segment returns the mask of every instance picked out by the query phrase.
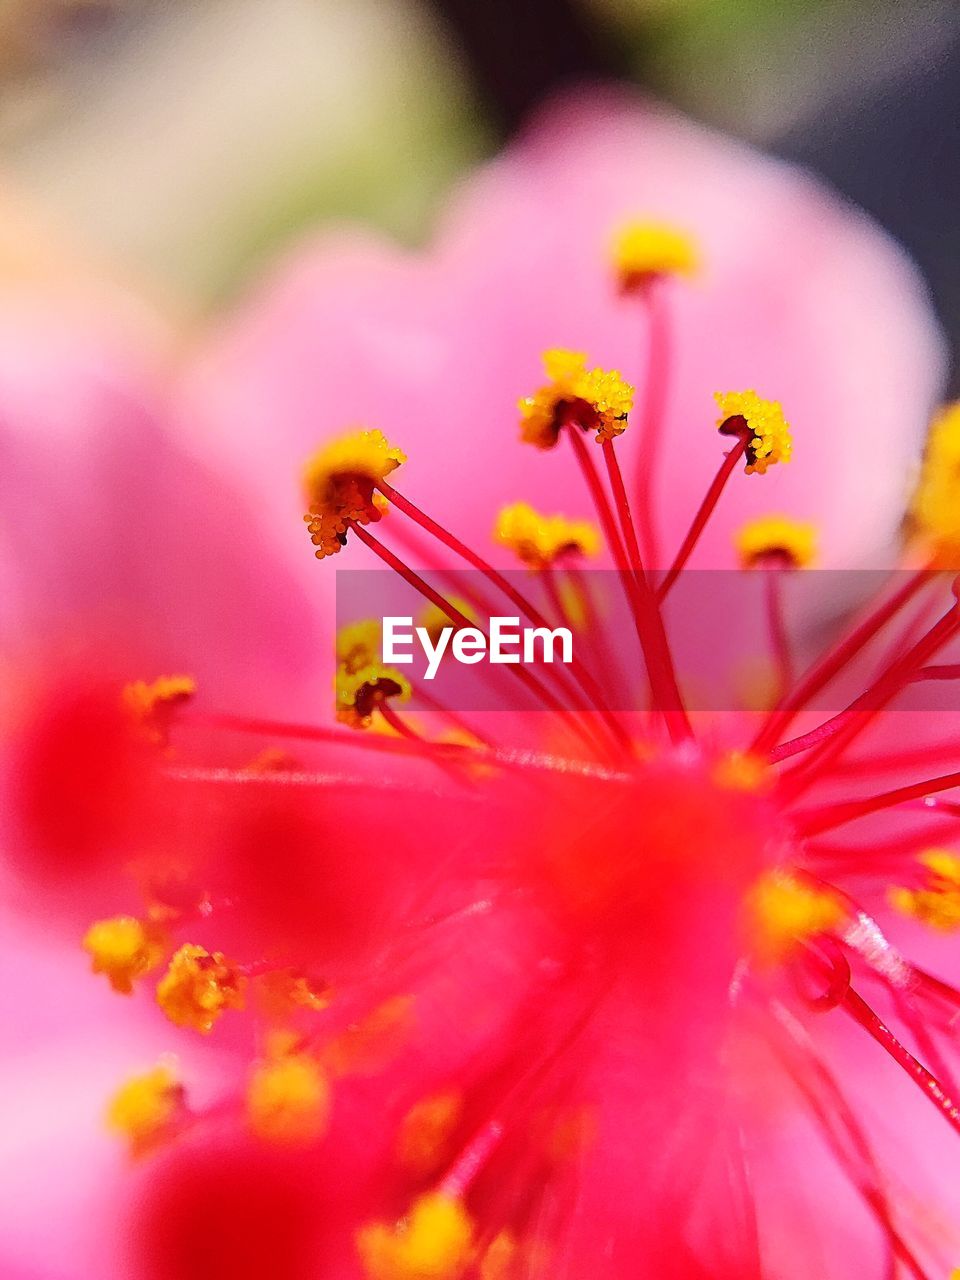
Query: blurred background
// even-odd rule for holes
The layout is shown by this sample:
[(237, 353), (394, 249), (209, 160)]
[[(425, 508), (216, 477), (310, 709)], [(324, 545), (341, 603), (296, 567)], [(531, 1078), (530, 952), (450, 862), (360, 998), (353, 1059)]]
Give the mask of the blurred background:
[(704, 120), (814, 168), (874, 214), (912, 251), (931, 283), (942, 316), (956, 343), (960, 330), (960, 9), (953, 0), (0, 0), (0, 143), (4, 155), (0, 194), (0, 260), (15, 271), (39, 215), (84, 251), (196, 316), (224, 302), (300, 229), (325, 221), (360, 217), (414, 244), (427, 238), (441, 196), (462, 170), (496, 148), (545, 94), (574, 80), (604, 76), (637, 82)]

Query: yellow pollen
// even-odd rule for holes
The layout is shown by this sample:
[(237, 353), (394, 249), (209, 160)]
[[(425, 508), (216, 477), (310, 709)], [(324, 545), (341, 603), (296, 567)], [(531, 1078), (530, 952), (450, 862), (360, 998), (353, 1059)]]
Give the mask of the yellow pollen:
[(169, 1134), (184, 1111), (184, 1094), (172, 1065), (162, 1062), (148, 1072), (130, 1079), (115, 1093), (108, 1106), (107, 1121), (109, 1128), (127, 1139), (134, 1154), (141, 1154)]
[(773, 966), (784, 960), (798, 943), (837, 928), (845, 919), (846, 911), (842, 901), (836, 894), (808, 883), (785, 871), (775, 870), (764, 873), (756, 882), (747, 897), (748, 932), (756, 959), (764, 966)]
[(368, 1280), (459, 1280), (471, 1263), (473, 1252), (473, 1223), (459, 1200), (438, 1192), (424, 1194), (414, 1202), (407, 1216), (393, 1227), (380, 1223), (370, 1223), (359, 1230), (357, 1237), (357, 1246)]
[(379, 661), (381, 648), (382, 630), (379, 620), (369, 619), (347, 624), (338, 630), (336, 638), (336, 661), (348, 674), (352, 674)]
[(292, 1054), (260, 1063), (255, 1067), (247, 1091), (247, 1112), (251, 1127), (257, 1136), (270, 1141), (287, 1144), (309, 1143), (322, 1136), (326, 1129), (330, 1105), (330, 1086), (316, 1061), (304, 1054)]
[(960, 566), (960, 400), (943, 409), (931, 425), (919, 482), (911, 504), (911, 520), (914, 531), (935, 558), (939, 568), (955, 568)]
[(654, 277), (668, 275), (691, 277), (697, 274), (700, 266), (698, 247), (694, 239), (680, 229), (667, 223), (652, 221), (634, 221), (621, 228), (614, 238), (612, 246), (612, 263), (621, 288), (628, 291), (642, 285)]
[(633, 404), (634, 388), (624, 380), (618, 372), (587, 368), (585, 354), (554, 348), (544, 354), (544, 365), (548, 382), (530, 397), (523, 398), (519, 403), (521, 414), (521, 440), (542, 449), (555, 447), (567, 413), (571, 422), (586, 430), (595, 430), (597, 441), (612, 439), (626, 430), (628, 416)]
[(437, 1172), (449, 1159), (451, 1139), (460, 1121), (462, 1113), (462, 1096), (455, 1091), (426, 1098), (415, 1104), (404, 1118), (399, 1130), (396, 1147), (397, 1160), (407, 1171), (419, 1178), (427, 1177)]
[(785, 516), (770, 515), (753, 520), (742, 526), (735, 536), (735, 545), (741, 564), (745, 568), (753, 568), (768, 558), (783, 560), (792, 568), (808, 567), (815, 560), (817, 533), (814, 524), (797, 521)]
[(309, 459), (304, 469), (304, 481), (309, 507), (304, 519), (319, 559), (340, 551), (345, 542), (349, 520), (364, 525), (378, 521), (386, 509), (385, 500), (375, 492), (376, 485), (407, 459), (402, 451), (392, 446), (379, 430), (361, 430), (325, 445)]
[(397, 670), (377, 664), (370, 664), (351, 673), (341, 666), (335, 677), (335, 710), (337, 720), (353, 728), (364, 729), (370, 726), (372, 716), (378, 705), (389, 698), (396, 698), (402, 702), (408, 701), (411, 695), (410, 682)]
[(169, 1019), (177, 1025), (192, 1028), (203, 1034), (208, 1034), (225, 1009), (241, 1010), (244, 1006), (245, 978), (218, 952), (210, 953), (195, 944), (185, 944), (173, 955), (167, 972), (157, 985), (156, 996), (158, 1004)]
[(741, 751), (732, 751), (720, 757), (713, 766), (712, 775), (713, 781), (719, 786), (728, 790), (755, 793), (761, 793), (773, 786), (774, 776), (767, 760), (753, 753)]
[(751, 435), (745, 452), (747, 474), (764, 474), (770, 465), (780, 462), (789, 462), (793, 450), (789, 426), (784, 417), (782, 407), (778, 402), (763, 400), (752, 389), (741, 392), (716, 392), (715, 399), (720, 409), (718, 426), (722, 434), (738, 434), (744, 425)]
[(152, 682), (138, 680), (125, 686), (122, 693), (122, 706), (145, 738), (158, 746), (166, 746), (168, 737), (170, 721), (176, 708), (195, 695), (196, 683), (192, 677), (184, 675), (160, 676)]
[(560, 515), (545, 516), (526, 503), (519, 502), (503, 508), (498, 515), (494, 530), (495, 540), (513, 551), (520, 561), (532, 567), (541, 568), (551, 565), (563, 554), (570, 553), (593, 557), (600, 552), (600, 539), (598, 531), (589, 521), (572, 521)]
[[(444, 631), (451, 630), (455, 631), (459, 629), (446, 612), (432, 603), (425, 607), (418, 620), (418, 624), (426, 630), (432, 644), (436, 645)], [(451, 596), (447, 598), (451, 605), (471, 622), (476, 622), (476, 615), (469, 603), (458, 597)]]
[(132, 917), (120, 916), (94, 922), (85, 935), (82, 945), (92, 958), (92, 972), (104, 974), (115, 991), (130, 995), (134, 981), (157, 967), (163, 959), (165, 943), (161, 933), (154, 927)]
[(921, 887), (912, 889), (895, 887), (888, 891), (888, 900), (895, 909), (940, 932), (952, 932), (960, 928), (960, 856), (945, 849), (930, 849), (918, 855), (917, 861), (924, 869), (924, 882)]

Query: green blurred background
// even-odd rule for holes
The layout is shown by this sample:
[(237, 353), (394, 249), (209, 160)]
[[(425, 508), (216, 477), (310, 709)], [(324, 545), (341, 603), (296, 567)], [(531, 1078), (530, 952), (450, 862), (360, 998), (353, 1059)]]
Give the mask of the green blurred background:
[(391, 0), (0, 0), (0, 132), (6, 188), (40, 206), (84, 248), (198, 313), (223, 300), (302, 228), (345, 217), (369, 220), (412, 243), (426, 239), (439, 199), (460, 171), (495, 149), (543, 95), (571, 80), (612, 75), (636, 81), (706, 121), (810, 164), (869, 207), (906, 242), (935, 281), (940, 308), (951, 323), (960, 308), (955, 200), (960, 193), (959, 11), (954, 3), (891, 0)]

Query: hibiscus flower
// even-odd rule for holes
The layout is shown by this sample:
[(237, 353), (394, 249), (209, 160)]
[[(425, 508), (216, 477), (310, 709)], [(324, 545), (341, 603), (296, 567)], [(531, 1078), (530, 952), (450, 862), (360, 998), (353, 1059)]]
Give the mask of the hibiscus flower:
[[(11, 849), (33, 904), (64, 890), (103, 995), (143, 1016), (143, 1062), (112, 1098), (108, 1121), (132, 1149), (132, 1169), (100, 1174), (85, 1205), (111, 1247), (99, 1269), (165, 1280), (212, 1276), (389, 1280), (849, 1275), (852, 1256), (868, 1274), (944, 1275), (960, 1253), (950, 1228), (959, 1136), (951, 1029), (958, 1004), (945, 938), (960, 920), (960, 858), (950, 847), (956, 745), (943, 714), (889, 709), (954, 677), (957, 411), (937, 420), (913, 500), (906, 482), (937, 389), (940, 350), (917, 281), (892, 244), (805, 178), (647, 106), (603, 98), (562, 102), (513, 150), (472, 180), (431, 254), (412, 257), (358, 240), (305, 249), (210, 345), (186, 380), (170, 435), (123, 418), (120, 431), (142, 465), (95, 486), (81, 550), (119, 509), (130, 576), (78, 591), (72, 615), (87, 625), (104, 598), (126, 601), (65, 666), (61, 644), (38, 649), (29, 578), (18, 615), (37, 693), (11, 734)], [(343, 563), (384, 567), (424, 601), (426, 629), (487, 627), (494, 602), (533, 623), (565, 619), (579, 638), (570, 667), (508, 667), (497, 675), (498, 713), (471, 717), (383, 661), (375, 619), (355, 618), (333, 638), (332, 577)], [(773, 676), (755, 708), (708, 712), (694, 690), (701, 673), (674, 643), (691, 566), (734, 568), (767, 607), (742, 656)], [(818, 553), (826, 565), (898, 564), (875, 600), (817, 627), (800, 652), (786, 622), (787, 589)], [(76, 1233), (64, 1245), (6, 1246), (13, 1265), (76, 1276), (89, 1269)], [(580, 562), (599, 548), (626, 625), (613, 635)], [(90, 432), (113, 420), (98, 410), (76, 429), (82, 458)], [(156, 451), (173, 449), (169, 490), (156, 484)], [(889, 553), (909, 502), (909, 537), (901, 559)], [(151, 1058), (158, 1025), (181, 1060)], [(98, 573), (118, 564), (115, 533), (101, 549)], [(337, 725), (318, 699), (333, 680)], [(83, 1001), (73, 1008), (80, 1059)]]

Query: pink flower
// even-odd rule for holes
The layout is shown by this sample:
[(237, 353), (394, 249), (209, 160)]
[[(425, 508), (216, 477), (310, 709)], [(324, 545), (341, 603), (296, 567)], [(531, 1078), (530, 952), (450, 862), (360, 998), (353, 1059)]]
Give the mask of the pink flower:
[[(179, 435), (127, 394), (102, 406), (102, 358), (70, 364), (87, 401), (39, 377), (22, 396), (33, 422), (68, 422), (54, 465), (26, 429), (18, 449), (18, 527), (34, 515), (22, 476), (65, 482), (86, 575), (64, 575), (80, 649), (39, 643), (57, 561), (24, 582), (15, 615), (42, 694), (10, 739), (11, 846), (31, 899), (58, 889), (95, 924), (84, 940), (102, 985), (155, 997), (154, 1019), (136, 998), (147, 1056), (161, 1025), (183, 1063), (162, 1062), (126, 1085), (111, 1113), (138, 1158), (125, 1181), (112, 1165), (85, 1237), (63, 1208), (64, 1233), (50, 1244), (3, 1238), (12, 1266), (82, 1276), (107, 1213), (121, 1228), (99, 1270), (163, 1280), (274, 1275), (279, 1280), (520, 1280), (527, 1277), (842, 1277), (851, 1269), (942, 1275), (960, 1252), (947, 1227), (958, 1155), (949, 1027), (959, 1004), (947, 955), (925, 936), (960, 924), (960, 859), (948, 847), (957, 812), (941, 795), (960, 783), (942, 762), (953, 724), (930, 709), (903, 721), (889, 706), (948, 681), (959, 621), (947, 569), (957, 562), (952, 420), (932, 438), (904, 574), (851, 624), (844, 615), (800, 651), (783, 624), (788, 587), (809, 557), (812, 519), (828, 565), (858, 564), (894, 533), (939, 370), (938, 345), (914, 278), (892, 245), (805, 180), (649, 108), (606, 98), (562, 104), (518, 148), (475, 178), (433, 254), (420, 259), (364, 244), (306, 253), (199, 361), (178, 404)], [(496, 716), (462, 716), (382, 661), (368, 627), (338, 637), (337, 714), (351, 729), (333, 727), (313, 697), (333, 673), (315, 636), (331, 632), (331, 565), (317, 564), (297, 513), (296, 468), (320, 444), (306, 470), (308, 535), (334, 566), (388, 564), (456, 627), (481, 619), (491, 596), (530, 620), (567, 618), (578, 635), (575, 664), (503, 669)], [(729, 657), (720, 641), (739, 625), (728, 597), (701, 602), (711, 651), (700, 670), (675, 643), (684, 564), (732, 567), (737, 529), (748, 599), (766, 594), (762, 631), (737, 630), (732, 653), (763, 662), (770, 630), (774, 684), (760, 712), (707, 713), (689, 689)], [(623, 632), (591, 608), (579, 562), (595, 531), (516, 508), (500, 521), (499, 565), (518, 554), (527, 574), (505, 580), (487, 560), (497, 508), (523, 500), (600, 524)], [(101, 483), (70, 485), (102, 439)], [(629, 217), (649, 220), (611, 252), (611, 238)], [(445, 576), (465, 558), (462, 604)], [(816, 710), (835, 679), (837, 718)], [(678, 278), (701, 257), (702, 284)]]

